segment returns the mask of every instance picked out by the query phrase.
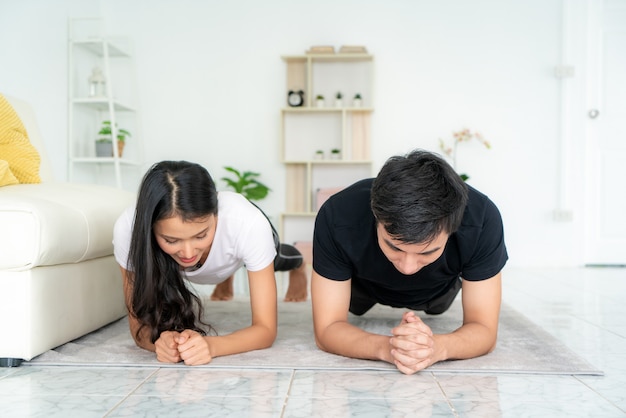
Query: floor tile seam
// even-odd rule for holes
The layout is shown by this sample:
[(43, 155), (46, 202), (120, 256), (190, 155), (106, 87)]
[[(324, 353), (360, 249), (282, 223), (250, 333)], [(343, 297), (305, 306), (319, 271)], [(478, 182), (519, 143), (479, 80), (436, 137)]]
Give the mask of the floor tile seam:
[(283, 402), (281, 407), (281, 411), (279, 417), (281, 418), (285, 417), (286, 409), (287, 409), (287, 405), (290, 399), (290, 395), (294, 380), (297, 371), (296, 369), (292, 369), (286, 394), (283, 398)]
[(156, 375), (161, 368), (157, 368), (145, 377), (141, 382), (137, 384), (135, 388), (132, 390), (109, 409), (103, 417), (104, 418), (110, 416), (110, 414), (114, 413), (116, 409), (121, 406), (124, 402), (132, 397), (134, 393), (150, 379)]
[(444, 389), (441, 383), (437, 377), (436, 373), (430, 372), (430, 373), (432, 377), (439, 389), (446, 403), (456, 418), (458, 418), (459, 414), (451, 401), (451, 400)]
[(589, 321), (588, 316), (580, 316), (576, 314), (574, 314), (570, 315), (578, 320), (585, 322), (585, 323), (598, 329), (599, 330), (607, 332), (612, 334), (618, 337), (626, 340), (626, 337), (615, 332), (614, 331), (599, 324), (592, 322)]
[(602, 393), (597, 390), (593, 387), (588, 384), (584, 381), (575, 376), (574, 376), (580, 383), (596, 394), (601, 398), (605, 400), (610, 404), (619, 410), (623, 413), (626, 414), (626, 409), (623, 408), (610, 399), (609, 399)]
[[(348, 367), (338, 368), (329, 367), (325, 368), (313, 368), (304, 366), (298, 367), (300, 366), (289, 369), (297, 373), (324, 373), (328, 374), (357, 373), (361, 373), (367, 377), (377, 377), (384, 375), (402, 376), (402, 373), (398, 369), (386, 368), (374, 368), (376, 367), (366, 368), (361, 366), (352, 368)], [(384, 361), (378, 360), (382, 363)]]
[(507, 304), (515, 309), (514, 305), (516, 304), (515, 297), (508, 298), (506, 292), (514, 291), (520, 294), (525, 298), (524, 301), (527, 304), (529, 300), (533, 300), (531, 302), (544, 304), (547, 302), (536, 295), (538, 294), (530, 293), (524, 288), (514, 288), (510, 290), (503, 290), (502, 302)]
[(6, 368), (9, 369), (14, 369), (12, 370), (7, 370), (7, 373), (0, 376), (0, 381), (9, 376), (10, 376), (14, 375), (17, 371), (17, 367), (14, 367), (10, 368)]
[[(528, 280), (534, 280), (540, 283), (545, 285), (546, 283), (553, 284), (558, 284), (562, 291), (563, 285), (565, 290), (566, 289), (571, 293), (575, 293), (585, 295), (589, 294), (585, 289), (576, 287), (575, 285), (575, 281), (564, 280), (544, 272), (534, 272), (530, 274), (534, 277), (528, 278), (527, 277), (523, 287), (522, 285), (516, 286), (516, 282), (510, 282), (517, 290), (522, 289), (526, 289), (528, 285)], [(515, 281), (515, 278), (511, 279)]]
[[(600, 289), (596, 288), (590, 290), (585, 287), (585, 281), (590, 280), (587, 278), (582, 278), (578, 280), (571, 280), (551, 275), (543, 275), (546, 273), (534, 273), (543, 276), (538, 280), (545, 279), (549, 280), (553, 283), (559, 284), (570, 292), (570, 296), (576, 293), (577, 294), (582, 295), (586, 297), (590, 296), (599, 296), (607, 299), (612, 303), (619, 304), (622, 302), (617, 298), (613, 299), (611, 294), (606, 293)], [(612, 278), (607, 279), (611, 280)]]
[(449, 404), (448, 399), (443, 395), (435, 397), (426, 397), (430, 394), (423, 393), (423, 398), (418, 397), (414, 394), (407, 396), (356, 396), (348, 395), (350, 396), (338, 395), (313, 395), (291, 396), (288, 398), (293, 401), (300, 400), (339, 400), (362, 401), (376, 400), (393, 401), (418, 401), (422, 400), (427, 401), (442, 401)]
[(18, 399), (22, 398), (33, 399), (60, 398), (68, 399), (87, 398), (85, 397), (102, 399), (111, 398), (124, 398), (128, 396), (123, 394), (113, 394), (91, 393), (80, 393), (74, 394), (62, 392), (53, 393), (52, 391), (48, 393), (39, 393), (19, 394), (21, 393), (6, 395), (0, 395), (0, 399)]
[[(586, 356), (587, 353), (580, 352), (572, 345), (572, 341), (568, 337), (564, 337), (556, 332), (552, 329), (541, 322), (540, 319), (544, 317), (544, 315), (540, 315), (536, 318), (533, 316), (529, 316), (523, 313), (527, 318), (559, 341), (571, 350), (582, 357), (586, 360), (589, 361)], [(597, 324), (590, 322), (585, 317), (581, 317), (574, 313), (567, 313), (562, 315), (565, 317), (570, 317), (578, 321), (582, 321), (587, 325), (594, 328), (597, 331), (610, 333), (618, 337), (623, 338), (622, 336)], [(550, 302), (544, 302), (547, 304)]]
[[(201, 397), (204, 399), (241, 399), (285, 399), (285, 396), (281, 395), (233, 395), (225, 393), (199, 394), (193, 396)], [(152, 393), (138, 394), (134, 392), (124, 396), (130, 398), (145, 398), (156, 397), (166, 399), (180, 398), (182, 396), (179, 394), (174, 394)], [(123, 396), (122, 394), (117, 396)]]
[[(510, 410), (512, 407), (523, 406), (527, 415), (525, 416), (536, 416), (529, 413), (529, 409), (540, 406), (542, 411), (548, 409), (560, 408), (566, 406), (573, 406), (583, 405), (583, 409), (590, 406), (597, 408), (600, 405), (584, 400), (566, 400), (556, 401), (548, 399), (544, 400), (529, 400), (521, 398), (513, 401), (508, 400), (505, 404), (500, 400), (488, 400), (478, 401), (470, 399), (453, 399), (452, 402), (453, 407), (459, 407), (464, 404), (485, 405), (498, 405), (503, 411)], [(607, 409), (615, 409), (615, 412), (619, 412), (624, 413), (624, 410), (609, 402), (601, 404), (607, 407)], [(590, 417), (602, 415), (585, 415)]]

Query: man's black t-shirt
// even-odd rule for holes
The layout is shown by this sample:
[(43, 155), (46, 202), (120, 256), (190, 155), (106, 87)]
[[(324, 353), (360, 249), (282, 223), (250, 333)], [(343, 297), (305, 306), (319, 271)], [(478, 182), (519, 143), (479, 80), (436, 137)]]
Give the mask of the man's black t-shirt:
[(313, 268), (317, 273), (326, 278), (338, 281), (355, 280), (382, 304), (397, 307), (420, 306), (444, 291), (452, 282), (460, 277), (465, 280), (474, 281), (484, 280), (494, 276), (503, 268), (508, 258), (504, 240), (502, 220), (498, 209), (486, 196), (469, 186), (469, 197), (460, 228), (449, 237), (443, 253), (438, 259), (412, 275), (404, 275), (398, 271), (383, 253), (378, 244), (375, 219), (370, 206), (370, 196), (373, 179), (364, 179), (330, 197), (321, 208), (316, 218), (313, 245)]

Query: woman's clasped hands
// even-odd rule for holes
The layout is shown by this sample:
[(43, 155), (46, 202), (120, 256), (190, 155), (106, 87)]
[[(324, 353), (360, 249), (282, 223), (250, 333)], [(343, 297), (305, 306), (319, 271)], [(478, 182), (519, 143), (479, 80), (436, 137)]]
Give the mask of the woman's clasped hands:
[(158, 361), (169, 363), (177, 363), (183, 360), (186, 365), (200, 365), (209, 363), (212, 359), (209, 343), (206, 338), (196, 331), (187, 329), (181, 332), (173, 331), (165, 331), (161, 333), (159, 338), (155, 341), (155, 349)]
[(402, 373), (409, 374), (413, 374), (435, 363), (433, 356), (435, 343), (432, 331), (414, 312), (405, 312), (399, 325), (392, 329), (392, 336), (390, 340), (393, 362)]

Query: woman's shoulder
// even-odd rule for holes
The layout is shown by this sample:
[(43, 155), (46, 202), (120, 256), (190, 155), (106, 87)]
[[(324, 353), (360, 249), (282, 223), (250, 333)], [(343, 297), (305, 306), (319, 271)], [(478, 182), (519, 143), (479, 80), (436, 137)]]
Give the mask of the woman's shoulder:
[(135, 209), (135, 205), (132, 205), (123, 210), (123, 211), (119, 216), (115, 224), (115, 229), (118, 230), (122, 228), (130, 230), (132, 227), (134, 221)]
[(264, 218), (260, 209), (253, 204), (246, 198), (242, 195), (238, 193), (229, 191), (220, 191), (218, 194), (218, 215), (221, 219), (242, 224), (255, 223)]
[(245, 197), (239, 193), (231, 191), (218, 191), (218, 204), (241, 204), (248, 201)]
[(222, 212), (231, 213), (244, 213), (252, 211), (252, 209), (255, 209), (253, 205), (242, 195), (238, 193), (230, 191), (218, 191), (218, 213)]

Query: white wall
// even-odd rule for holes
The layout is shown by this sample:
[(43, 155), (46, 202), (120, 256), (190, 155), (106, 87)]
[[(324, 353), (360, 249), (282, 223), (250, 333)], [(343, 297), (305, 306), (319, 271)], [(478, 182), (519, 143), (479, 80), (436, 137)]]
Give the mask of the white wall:
[[(57, 177), (65, 179), (67, 119), (67, 17), (103, 16), (106, 20), (108, 34), (130, 36), (135, 46), (141, 121), (147, 164), (163, 159), (188, 159), (205, 165), (218, 180), (225, 164), (259, 172), (274, 191), (262, 205), (272, 215), (284, 209), (284, 170), (278, 159), (279, 108), (285, 104), (285, 69), (279, 55), (302, 53), (312, 45), (364, 44), (375, 57), (375, 107), (372, 146), (376, 172), (389, 156), (418, 147), (438, 151), (438, 138), (450, 139), (452, 131), (466, 127), (480, 131), (494, 146), (488, 151), (475, 144), (466, 144), (459, 152), (459, 168), (471, 175), (470, 183), (490, 196), (500, 208), (504, 218), (511, 265), (581, 265), (583, 220), (578, 216), (582, 203), (573, 198), (574, 222), (555, 222), (551, 215), (562, 203), (561, 145), (561, 82), (553, 76), (554, 66), (560, 63), (562, 51), (561, 0), (351, 0), (296, 1), (292, 0), (205, 0), (107, 0), (95, 1), (0, 0), (0, 91), (25, 98), (35, 106)], [(566, 161), (572, 172), (576, 172), (577, 161)]]

